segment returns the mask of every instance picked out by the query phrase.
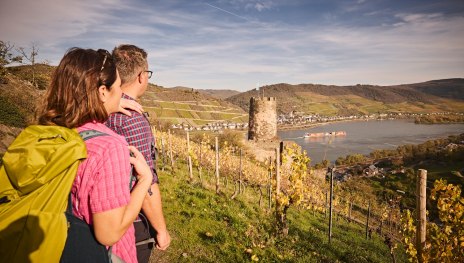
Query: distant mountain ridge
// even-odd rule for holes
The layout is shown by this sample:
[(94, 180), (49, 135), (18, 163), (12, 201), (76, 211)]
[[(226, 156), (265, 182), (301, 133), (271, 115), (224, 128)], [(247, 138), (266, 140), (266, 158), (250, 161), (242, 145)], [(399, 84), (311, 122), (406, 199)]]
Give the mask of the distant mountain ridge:
[(195, 91), (216, 99), (221, 99), (223, 100), (227, 98), (242, 93), (240, 92), (235, 90), (225, 89), (224, 90), (218, 89), (198, 89), (180, 86), (174, 86), (176, 87), (166, 88), (170, 90), (183, 91)]
[(213, 89), (196, 89), (200, 92), (206, 94), (215, 98), (222, 99), (224, 100), (228, 98), (241, 93), (241, 92), (235, 90), (225, 89), (227, 90)]
[(283, 113), (296, 110), (308, 113), (324, 113), (329, 115), (338, 114), (344, 115), (349, 114), (366, 114), (378, 111), (399, 112), (403, 111), (418, 112), (449, 111), (464, 112), (464, 78), (455, 78), (454, 79), (434, 80), (421, 83), (386, 86), (365, 85), (343, 86), (312, 84), (303, 84), (293, 85), (284, 83), (262, 86), (259, 91), (255, 89), (229, 97), (226, 100), (241, 107), (245, 110), (249, 108), (249, 98), (255, 96), (276, 97), (278, 102), (278, 111)]
[[(261, 87), (259, 93), (256, 89), (242, 92), (231, 90), (218, 90), (196, 89), (185, 87), (164, 88), (150, 83), (147, 92), (140, 100), (143, 106), (154, 113), (157, 118), (175, 123), (189, 123), (193, 125), (201, 125), (215, 121), (246, 122), (250, 97), (263, 95), (277, 98), (277, 108), (280, 114), (295, 111), (311, 114), (330, 115), (367, 114), (382, 112), (441, 112), (445, 111), (464, 112), (464, 78), (452, 78), (418, 83), (387, 86), (365, 85), (341, 86), (313, 84), (304, 84), (292, 85), (284, 83), (270, 85)], [(35, 69), (36, 88), (31, 84), (33, 75), (30, 66), (7, 67), (8, 72), (0, 81), (0, 98), (3, 105), (0, 109), (0, 117), (9, 119), (7, 121), (0, 119), (0, 123), (17, 127), (24, 127), (34, 114), (35, 104), (39, 96), (49, 84), (55, 66), (36, 64)], [(7, 112), (16, 112), (19, 118), (10, 118)]]
[(421, 83), (413, 84), (408, 85), (422, 92), (440, 97), (464, 100), (464, 78), (453, 78), (451, 79), (434, 80)]

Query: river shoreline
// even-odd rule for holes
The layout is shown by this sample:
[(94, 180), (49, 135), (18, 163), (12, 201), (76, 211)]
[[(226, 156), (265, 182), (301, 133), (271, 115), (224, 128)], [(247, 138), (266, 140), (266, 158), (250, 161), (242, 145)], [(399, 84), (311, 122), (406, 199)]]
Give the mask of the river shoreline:
[[(313, 123), (310, 125), (301, 125), (289, 127), (279, 130), (278, 135), (282, 140), (286, 140), (293, 141), (302, 147), (302, 149), (307, 151), (315, 163), (319, 162), (323, 159), (334, 161), (339, 157), (357, 153), (366, 155), (375, 150), (388, 149), (393, 149), (401, 145), (411, 144), (416, 145), (432, 139), (445, 137), (454, 134), (460, 134), (464, 129), (464, 124), (460, 123), (434, 125), (426, 124), (415, 124), (414, 119), (408, 118), (400, 119), (386, 119), (380, 120), (376, 119), (362, 120), (344, 120), (320, 123)], [(347, 136), (336, 137), (312, 138), (303, 138), (304, 133), (309, 132), (314, 133), (330, 131), (345, 131)]]
[[(288, 131), (299, 130), (307, 128), (311, 128), (318, 127), (331, 124), (346, 122), (361, 122), (374, 121), (393, 120), (391, 119), (352, 119), (348, 120), (343, 120), (329, 121), (325, 122), (313, 123), (298, 125), (289, 125), (279, 126), (278, 124), (277, 131)], [(411, 119), (409, 118), (396, 118), (399, 119)]]
[(457, 124), (464, 124), (464, 122), (447, 122), (427, 123), (423, 122), (425, 123), (420, 122), (418, 123), (414, 121), (414, 118), (391, 118), (387, 119), (365, 119), (343, 120), (329, 121), (325, 122), (313, 123), (298, 125), (281, 125), (277, 127), (277, 131), (286, 131), (299, 130), (307, 128), (312, 128), (331, 124), (345, 122), (358, 122), (375, 121), (396, 120), (410, 120), (416, 124), (425, 125), (436, 125)]

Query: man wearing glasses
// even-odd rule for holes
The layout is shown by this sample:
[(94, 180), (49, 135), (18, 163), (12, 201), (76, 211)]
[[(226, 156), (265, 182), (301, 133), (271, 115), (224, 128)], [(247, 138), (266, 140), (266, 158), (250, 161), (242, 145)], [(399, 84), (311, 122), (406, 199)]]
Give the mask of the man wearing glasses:
[[(142, 205), (142, 212), (134, 224), (136, 234), (137, 252), (138, 263), (148, 262), (154, 242), (151, 236), (150, 231), (152, 226), (156, 231), (156, 247), (161, 250), (166, 250), (170, 243), (170, 236), (167, 230), (162, 208), (161, 197), (158, 184), (159, 183), (154, 161), (155, 155), (155, 142), (151, 127), (146, 115), (135, 111), (131, 111), (131, 116), (117, 113), (111, 115), (106, 123), (106, 125), (117, 133), (125, 137), (129, 145), (135, 146), (144, 156), (153, 173), (153, 180), (152, 185)], [(122, 98), (134, 101), (144, 94), (148, 85), (148, 79), (151, 78), (153, 72), (148, 70), (147, 52), (137, 46), (124, 44), (117, 47), (112, 52), (121, 80)], [(133, 181), (131, 177), (131, 185)]]

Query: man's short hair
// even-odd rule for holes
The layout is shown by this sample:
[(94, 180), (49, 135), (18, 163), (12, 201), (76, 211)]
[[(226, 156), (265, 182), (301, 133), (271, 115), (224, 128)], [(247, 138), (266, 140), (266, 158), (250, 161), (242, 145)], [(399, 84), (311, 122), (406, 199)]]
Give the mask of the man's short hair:
[(127, 44), (123, 44), (118, 46), (113, 49), (112, 54), (116, 64), (121, 80), (121, 85), (134, 81), (141, 71), (147, 70), (148, 64), (147, 59), (147, 55), (146, 51), (134, 45)]

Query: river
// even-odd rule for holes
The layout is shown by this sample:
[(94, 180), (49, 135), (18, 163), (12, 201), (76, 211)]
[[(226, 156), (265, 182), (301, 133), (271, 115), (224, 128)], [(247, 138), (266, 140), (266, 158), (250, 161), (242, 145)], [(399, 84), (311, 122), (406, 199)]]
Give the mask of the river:
[[(281, 140), (290, 140), (294, 141), (307, 151), (308, 155), (311, 159), (311, 164), (321, 162), (324, 158), (333, 162), (339, 157), (357, 153), (367, 154), (377, 149), (395, 149), (397, 146), (407, 144), (419, 144), (428, 140), (440, 138), (445, 138), (450, 135), (456, 135), (464, 132), (464, 124), (436, 124), (432, 125), (420, 124), (416, 124), (411, 120), (400, 119), (398, 120), (376, 120), (362, 121), (336, 122), (305, 129), (278, 131), (278, 135)], [(314, 133), (321, 132), (331, 132), (333, 131), (346, 131), (346, 136), (314, 138), (302, 138), (306, 132)]]

